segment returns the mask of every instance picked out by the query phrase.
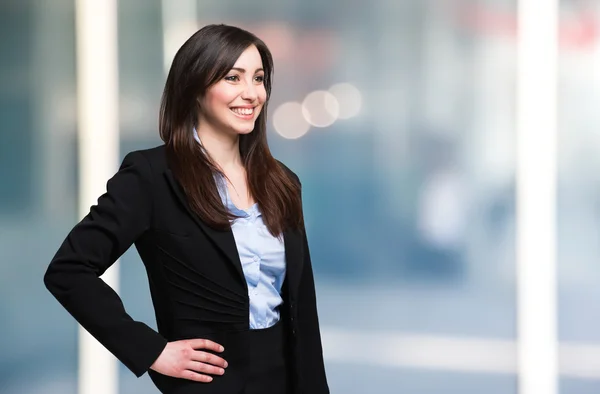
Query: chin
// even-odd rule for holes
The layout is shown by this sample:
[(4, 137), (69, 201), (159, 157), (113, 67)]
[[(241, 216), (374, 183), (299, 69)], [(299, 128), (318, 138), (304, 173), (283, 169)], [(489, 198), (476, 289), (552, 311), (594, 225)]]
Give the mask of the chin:
[(255, 124), (254, 124), (243, 127), (239, 127), (241, 126), (236, 127), (232, 127), (233, 131), (234, 129), (236, 133), (240, 135), (246, 134), (250, 134), (254, 129), (255, 128)]

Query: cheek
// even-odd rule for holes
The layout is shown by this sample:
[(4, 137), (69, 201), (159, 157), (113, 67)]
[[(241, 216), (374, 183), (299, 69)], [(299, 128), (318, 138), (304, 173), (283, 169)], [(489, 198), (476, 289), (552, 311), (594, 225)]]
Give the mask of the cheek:
[(267, 95), (266, 91), (263, 85), (257, 92), (258, 100), (262, 105), (266, 100), (267, 96)]
[(219, 84), (215, 86), (208, 92), (206, 101), (209, 106), (214, 109), (227, 105), (236, 97), (236, 92), (232, 89)]
[(215, 93), (213, 100), (213, 104), (221, 106), (225, 105), (229, 105), (234, 98), (236, 97), (235, 92), (231, 92), (231, 91), (226, 89), (222, 89), (219, 91)]

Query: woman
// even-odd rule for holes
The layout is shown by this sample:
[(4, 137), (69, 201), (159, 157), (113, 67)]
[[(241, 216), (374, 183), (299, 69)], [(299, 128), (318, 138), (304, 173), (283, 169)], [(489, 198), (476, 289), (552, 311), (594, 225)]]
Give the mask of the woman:
[[(78, 322), (135, 374), (141, 376), (147, 371), (161, 392), (177, 394), (198, 393), (329, 393), (324, 369), (312, 269), (303, 220), (299, 178), (271, 155), (266, 140), (266, 109), (272, 85), (272, 57), (266, 45), (251, 33), (232, 26), (210, 25), (196, 32), (176, 54), (164, 88), (160, 114), (160, 133), (164, 146), (129, 153), (101, 196), (85, 218), (74, 227), (51, 262), (44, 278), (47, 288)], [(128, 316), (118, 295), (98, 277), (134, 243), (146, 268), (159, 332)]]

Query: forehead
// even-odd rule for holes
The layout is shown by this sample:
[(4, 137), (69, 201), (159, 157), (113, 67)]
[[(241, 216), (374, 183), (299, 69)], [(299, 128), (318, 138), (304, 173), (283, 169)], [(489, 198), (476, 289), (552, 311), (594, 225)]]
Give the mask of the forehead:
[(253, 45), (252, 45), (245, 49), (245, 50), (240, 56), (235, 63), (234, 66), (235, 67), (243, 68), (252, 71), (252, 72), (259, 68), (263, 68), (262, 60), (259, 52), (257, 48)]

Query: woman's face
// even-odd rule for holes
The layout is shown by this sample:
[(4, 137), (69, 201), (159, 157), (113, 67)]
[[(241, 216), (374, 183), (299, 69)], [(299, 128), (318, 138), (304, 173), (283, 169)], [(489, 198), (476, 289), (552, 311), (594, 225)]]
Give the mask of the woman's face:
[(261, 57), (256, 47), (252, 44), (240, 56), (233, 67), (225, 77), (209, 88), (201, 102), (201, 110), (199, 122), (199, 129), (209, 126), (216, 131), (220, 131), (231, 134), (249, 134), (254, 128), (255, 122), (266, 100), (266, 91), (263, 83), (264, 73)]

